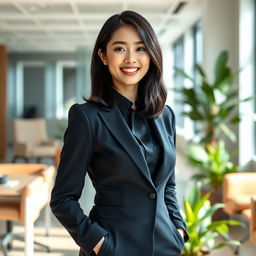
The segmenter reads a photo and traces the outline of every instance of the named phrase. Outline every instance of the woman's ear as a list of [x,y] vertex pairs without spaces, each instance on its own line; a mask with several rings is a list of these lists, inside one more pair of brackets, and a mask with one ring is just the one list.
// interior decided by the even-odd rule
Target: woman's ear
[[107,63],[107,59],[105,55],[103,53],[101,49],[98,49],[98,54],[102,61],[104,65],[105,65],[109,64]]

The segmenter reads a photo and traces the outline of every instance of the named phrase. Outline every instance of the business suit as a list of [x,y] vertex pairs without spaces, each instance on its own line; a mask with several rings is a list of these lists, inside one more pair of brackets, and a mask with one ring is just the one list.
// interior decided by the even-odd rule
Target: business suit
[[[174,167],[175,163],[175,137],[174,114],[170,107],[165,106],[163,114],[160,118],[152,119],[152,124],[158,137],[160,145],[163,149],[162,161],[156,176],[152,181],[146,161],[137,142],[123,118],[116,104],[112,108],[102,107],[95,103],[86,103],[80,105],[76,104],[72,106],[69,112],[69,124],[64,137],[64,145],[54,188],[52,192],[51,205],[52,211],[58,219],[69,232],[81,249],[80,255],[87,256],[91,255],[92,250],[99,240],[104,236],[106,237],[98,256],[179,256],[185,242],[176,229],[178,226],[186,230],[185,224],[179,212],[175,191]],[[87,171],[96,190],[95,204],[91,210],[88,217],[84,215],[78,203],[84,183],[84,176]],[[186,232],[185,240],[189,239]]]

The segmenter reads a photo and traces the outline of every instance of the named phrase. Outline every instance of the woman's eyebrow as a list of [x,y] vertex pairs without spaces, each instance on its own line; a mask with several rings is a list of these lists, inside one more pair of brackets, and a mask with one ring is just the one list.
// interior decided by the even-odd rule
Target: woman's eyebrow
[[[127,44],[127,42],[123,41],[116,41],[112,43],[112,45],[119,44]],[[133,44],[144,44],[144,42],[142,41],[138,41]]]

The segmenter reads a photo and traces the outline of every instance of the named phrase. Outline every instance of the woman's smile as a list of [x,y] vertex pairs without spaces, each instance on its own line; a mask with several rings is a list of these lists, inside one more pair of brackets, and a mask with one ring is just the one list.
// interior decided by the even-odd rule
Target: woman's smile
[[136,75],[138,72],[140,68],[138,67],[123,67],[119,69],[123,72],[123,74],[130,76]]

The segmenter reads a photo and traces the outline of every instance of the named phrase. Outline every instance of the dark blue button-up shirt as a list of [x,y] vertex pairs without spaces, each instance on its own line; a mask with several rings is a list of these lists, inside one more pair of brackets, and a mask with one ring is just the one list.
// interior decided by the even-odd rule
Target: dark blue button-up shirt
[[132,108],[133,103],[128,99],[114,89],[114,98],[117,103],[122,114],[134,136],[137,140],[140,146],[145,158],[149,168],[151,176],[153,180],[157,171],[157,167],[161,156],[161,147],[160,147],[155,133],[150,121],[150,118],[146,118],[139,115],[137,111]]

